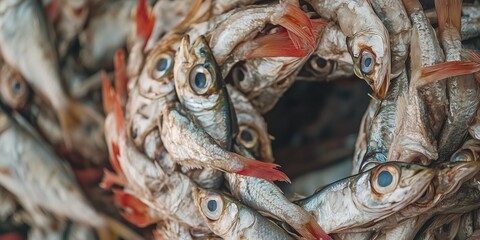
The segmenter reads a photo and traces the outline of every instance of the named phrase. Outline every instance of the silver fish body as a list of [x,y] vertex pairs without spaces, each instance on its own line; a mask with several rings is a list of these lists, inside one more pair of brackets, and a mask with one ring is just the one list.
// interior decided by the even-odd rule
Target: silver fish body
[[196,204],[202,213],[205,220],[212,231],[219,236],[226,239],[266,239],[277,240],[284,239],[295,239],[289,235],[289,234],[269,220],[258,213],[239,202],[221,193],[197,188],[194,194]]
[[388,152],[393,139],[397,124],[397,104],[403,104],[398,102],[400,97],[406,94],[408,90],[408,77],[405,69],[397,78],[393,79],[386,98],[382,100],[374,117],[371,124],[366,155],[361,164],[361,168],[370,162],[383,162],[387,161]]
[[389,161],[402,161],[409,162],[416,160],[427,162],[438,158],[436,137],[439,135],[446,117],[446,107],[449,101],[446,97],[446,85],[445,80],[441,80],[428,85],[424,86],[420,75],[420,69],[425,66],[429,66],[443,61],[444,58],[438,41],[435,35],[434,31],[421,8],[409,13],[413,25],[411,46],[410,47],[410,60],[411,58],[409,92],[404,98],[404,104],[400,107],[398,114],[404,119],[400,119],[388,156]]
[[[434,176],[434,171],[430,169],[416,165],[393,162],[379,165],[379,166],[354,176],[340,180],[317,192],[311,196],[297,202],[302,207],[313,215],[322,228],[328,233],[338,233],[353,227],[368,224],[374,220],[379,221],[393,214],[409,204],[417,200],[427,188]],[[386,171],[392,174],[394,181],[386,182],[380,185],[376,182],[383,180],[378,176],[382,173],[386,174]]]
[[[467,133],[467,128],[479,106],[480,88],[476,82],[473,75],[465,75],[446,79],[447,89],[447,95],[449,102],[446,123],[441,133],[438,145],[440,161],[448,160],[451,155],[460,145]],[[455,26],[450,22],[448,16],[444,19],[439,19],[439,24],[442,27],[439,33],[446,61],[461,61],[462,46],[459,26]],[[438,11],[443,11],[438,5]],[[456,21],[461,19],[450,19]],[[440,16],[444,14],[437,14]]]

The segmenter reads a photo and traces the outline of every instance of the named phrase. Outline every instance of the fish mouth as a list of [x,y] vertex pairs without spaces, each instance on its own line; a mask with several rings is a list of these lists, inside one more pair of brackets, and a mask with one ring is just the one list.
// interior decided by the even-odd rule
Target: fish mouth
[[175,62],[189,62],[190,56],[190,37],[187,33],[181,40],[179,48],[177,52],[178,59],[175,59]]
[[378,81],[374,81],[373,88],[374,93],[376,98],[380,99],[378,100],[383,100],[386,96],[389,88],[390,82],[390,78],[389,74],[386,74],[384,78],[382,80]]
[[413,191],[413,186],[419,186],[419,183],[424,183],[424,187],[423,185],[420,189],[417,194],[419,196],[413,201],[416,201],[427,188],[434,178],[435,176],[435,171],[432,169],[428,168],[426,169],[422,169],[416,170],[412,177],[409,178],[404,180],[403,183],[405,186],[409,186]]

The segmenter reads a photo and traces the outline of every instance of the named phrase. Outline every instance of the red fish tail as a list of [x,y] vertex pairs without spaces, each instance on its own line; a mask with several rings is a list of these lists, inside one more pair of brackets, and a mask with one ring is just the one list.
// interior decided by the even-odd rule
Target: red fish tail
[[145,227],[155,222],[148,214],[148,207],[136,197],[123,191],[114,189],[113,192],[115,196],[115,201],[117,205],[124,209],[124,211],[119,212],[125,219],[139,227]]
[[290,180],[286,174],[276,169],[279,165],[272,163],[267,163],[255,160],[250,159],[237,154],[232,153],[234,158],[239,159],[243,165],[243,168],[235,173],[242,175],[255,177],[264,179],[271,182],[276,181],[281,181],[290,182]]
[[115,90],[117,94],[120,98],[122,105],[125,104],[127,96],[127,89],[128,79],[126,70],[125,55],[123,49],[118,49],[114,57],[115,81]]
[[426,84],[450,77],[460,76],[461,75],[474,74],[480,71],[480,62],[478,63],[470,61],[451,61],[449,62],[445,62],[426,67],[421,70],[421,74],[422,82]]
[[301,43],[305,42],[309,46],[312,48],[315,48],[315,42],[316,38],[313,30],[313,26],[311,21],[307,15],[301,9],[294,5],[287,3],[281,3],[280,5],[286,13],[278,21],[279,25],[283,26],[290,32],[289,36],[294,44],[301,47]]
[[103,108],[105,115],[113,111],[113,104],[115,96],[115,92],[112,86],[110,78],[106,72],[102,71],[102,98]]
[[103,178],[100,184],[100,188],[101,187],[104,189],[110,189],[113,185],[126,186],[127,183],[125,177],[124,179],[123,175],[118,175],[107,170],[104,170],[104,173]]
[[137,36],[142,37],[146,43],[149,38],[153,30],[153,29],[155,22],[155,17],[150,13],[149,12],[149,7],[147,4],[146,0],[139,0],[137,7],[136,16],[136,30]]
[[310,50],[303,47],[299,47],[294,43],[290,37],[289,38],[290,33],[286,31],[281,31],[274,33],[263,36],[251,41],[251,48],[252,48],[245,58],[249,59],[251,58],[270,57],[303,57],[309,54]]

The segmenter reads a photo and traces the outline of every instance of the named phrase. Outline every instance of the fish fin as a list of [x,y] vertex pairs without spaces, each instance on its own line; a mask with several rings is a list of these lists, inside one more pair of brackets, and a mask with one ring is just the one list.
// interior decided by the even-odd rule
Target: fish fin
[[124,209],[120,213],[126,220],[139,227],[145,227],[155,222],[153,219],[148,216],[148,206],[146,205],[137,198],[136,197],[121,190],[113,189],[113,192],[115,196],[115,201],[117,205]]
[[120,100],[118,96],[117,95],[114,99],[113,104],[113,108],[115,116],[116,128],[118,136],[123,136],[125,133],[124,125],[125,123],[124,117],[124,113],[121,106]]
[[51,23],[55,23],[59,18],[60,14],[60,8],[61,8],[60,4],[60,0],[51,0],[49,4],[47,4],[44,8],[46,14],[48,18]]
[[291,38],[289,38],[289,33],[286,31],[280,31],[275,33],[269,34],[258,38],[250,42],[251,50],[247,50],[250,52],[246,55],[246,59],[265,57],[303,57],[307,55],[310,51],[309,49],[298,47],[293,42]]
[[[73,136],[75,131],[80,127],[92,126],[93,125],[98,126],[102,125],[103,121],[102,117],[96,111],[81,103],[74,100],[69,99],[67,104],[62,111],[58,111],[58,117],[62,130],[64,138],[65,144],[67,150],[73,150]],[[83,132],[83,129],[79,130]]]
[[115,92],[112,86],[110,78],[107,72],[103,71],[102,71],[101,75],[102,81],[102,98],[103,108],[105,115],[113,111],[113,103],[115,96]]
[[120,163],[118,159],[120,156],[120,149],[117,143],[113,142],[111,143],[112,155],[110,159],[111,164],[116,173],[121,174],[123,174],[123,171],[121,167]]
[[462,4],[462,0],[450,0],[449,11],[449,19],[450,24],[457,29],[458,33],[460,33],[461,29],[461,20]]
[[115,91],[116,93],[119,97],[123,106],[125,104],[127,96],[127,89],[128,79],[126,70],[125,55],[123,49],[119,49],[115,54],[114,59],[115,87]]
[[284,181],[290,183],[290,180],[286,174],[276,169],[279,165],[272,163],[267,163],[256,160],[250,159],[234,153],[230,153],[236,158],[240,160],[244,166],[241,170],[234,172],[241,175],[256,177],[259,178],[264,179],[271,182],[276,181]]
[[453,27],[459,31],[461,30],[461,8],[462,4],[461,0],[435,0],[435,8],[437,15],[439,31],[439,34],[442,35],[446,27]]
[[329,23],[327,20],[319,18],[320,19],[311,19],[312,24],[313,28],[313,29],[315,36],[318,36],[326,25]]
[[148,40],[153,30],[153,29],[155,22],[155,16],[152,15],[154,14],[149,13],[149,7],[146,0],[139,0],[138,3],[136,13],[136,30],[137,36],[142,37],[146,43]]
[[440,80],[451,77],[470,74],[474,74],[480,71],[480,62],[476,63],[471,61],[452,61],[440,63],[422,68],[421,73],[421,78],[423,85]]
[[101,184],[100,182],[100,187],[102,187],[104,189],[110,189],[113,185],[126,186],[127,183],[125,177],[124,179],[123,175],[118,175],[114,173],[107,170],[104,170],[104,174]]
[[[312,217],[310,221],[309,222],[305,224],[305,231],[301,230],[303,231],[299,232],[300,234],[308,239],[327,240],[332,240],[332,239],[319,225],[313,217]],[[304,235],[309,235],[307,236]]]
[[313,26],[311,21],[307,15],[298,7],[289,3],[281,3],[282,11],[286,13],[278,19],[278,24],[286,28],[290,32],[289,36],[294,44],[299,44],[305,41],[308,46],[315,49],[315,44],[316,38],[313,31]]
[[478,69],[474,74],[476,81],[480,83],[480,52],[478,52],[474,50],[470,50],[466,51],[463,51],[462,54],[462,58],[463,58],[469,61],[476,63],[478,67],[477,69]]

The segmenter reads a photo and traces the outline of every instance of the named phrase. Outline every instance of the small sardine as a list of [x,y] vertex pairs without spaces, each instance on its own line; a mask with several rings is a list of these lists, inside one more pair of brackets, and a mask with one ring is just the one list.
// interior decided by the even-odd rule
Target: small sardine
[[348,48],[354,63],[354,72],[360,78],[365,80],[372,88],[378,98],[383,99],[386,95],[390,81],[391,59],[389,36],[387,30],[375,13],[367,0],[355,1],[338,1],[316,0],[309,0],[306,2],[311,5],[320,16],[330,20],[337,21],[342,31],[348,38]]
[[[312,24],[306,14],[300,8],[288,3],[279,3],[281,4],[261,5],[252,5],[232,10],[233,12],[206,35],[213,53],[218,64],[223,65],[231,52],[241,43],[250,40],[269,23],[282,26],[292,33],[288,37],[299,46],[305,41],[309,46],[313,46],[315,41]],[[247,54],[251,51],[244,51]]]
[[354,176],[340,180],[326,187],[312,195],[296,203],[314,216],[321,227],[328,233],[337,233],[351,228],[368,224],[373,221],[379,221],[391,215],[419,199],[426,190],[434,176],[434,170],[422,166],[397,162],[388,162]]
[[[449,104],[445,126],[442,130],[438,144],[439,160],[444,161],[448,160],[451,155],[460,145],[467,134],[467,127],[474,116],[479,104],[480,90],[478,85],[475,81],[473,75],[464,75],[447,79],[447,95],[449,100]],[[462,47],[460,35],[461,23],[461,10],[462,2],[457,0],[439,0],[435,1],[439,25],[439,34],[446,58],[446,61],[461,61],[461,57]]]
[[411,64],[410,65],[410,78],[409,93],[404,97],[403,102],[398,111],[399,121],[397,128],[388,156],[388,161],[400,161],[409,162],[416,161],[429,162],[438,158],[437,145],[436,139],[439,135],[446,118],[446,106],[448,106],[448,100],[446,96],[446,84],[445,80],[440,80],[426,85],[422,77],[422,68],[428,66],[443,62],[444,58],[438,41],[434,31],[423,12],[420,4],[417,0],[413,1],[409,1],[405,0],[404,3],[413,25],[410,53]]
[[396,107],[404,103],[399,103],[407,93],[408,89],[408,77],[405,68],[404,71],[396,78],[392,80],[387,96],[383,99],[379,105],[370,127],[368,141],[368,145],[366,153],[361,165],[360,168],[362,168],[367,164],[371,162],[383,162],[387,161],[388,152],[393,139],[397,124],[397,113],[399,112]]
[[295,239],[288,234],[288,233],[268,219],[239,202],[219,192],[197,188],[194,193],[195,202],[208,226],[214,233],[223,238],[228,239],[261,239],[277,240]]
[[179,104],[173,104],[164,108],[161,125],[161,136],[165,147],[169,153],[176,162],[185,166],[196,167],[194,166],[213,168],[227,172],[231,172],[243,175],[259,177],[271,181],[279,180],[284,181],[288,181],[288,177],[280,171],[275,169],[278,165],[271,163],[266,163],[247,158],[226,150],[217,144],[217,143],[209,134],[204,131],[198,123],[194,121],[191,115],[187,112]]

